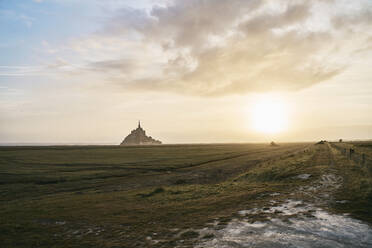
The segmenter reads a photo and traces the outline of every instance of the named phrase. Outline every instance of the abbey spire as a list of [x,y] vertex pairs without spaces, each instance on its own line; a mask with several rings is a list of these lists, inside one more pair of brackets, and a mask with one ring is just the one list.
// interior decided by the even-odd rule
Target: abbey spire
[[131,131],[131,133],[125,138],[121,144],[122,145],[160,145],[162,142],[158,140],[153,139],[151,136],[147,136],[146,133],[146,132],[141,126],[141,124],[139,120],[137,129]]

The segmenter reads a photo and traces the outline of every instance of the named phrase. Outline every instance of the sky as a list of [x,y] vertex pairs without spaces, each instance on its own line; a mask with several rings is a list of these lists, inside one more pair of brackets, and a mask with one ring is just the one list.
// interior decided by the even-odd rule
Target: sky
[[117,144],[136,127],[139,119],[149,135],[166,143],[261,142],[287,142],[346,139],[372,139],[372,0],[290,0],[286,1],[264,0],[59,0],[0,0],[0,143],[62,143]]

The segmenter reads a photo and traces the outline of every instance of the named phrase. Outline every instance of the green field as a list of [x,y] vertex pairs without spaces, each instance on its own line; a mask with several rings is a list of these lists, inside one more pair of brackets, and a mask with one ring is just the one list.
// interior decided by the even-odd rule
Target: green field
[[[272,146],[265,144],[170,145],[135,147],[101,146],[10,147],[0,147],[0,247],[158,247],[174,247],[182,243],[182,247],[192,247],[198,234],[193,230],[202,228],[215,220],[219,220],[221,228],[231,219],[236,217],[236,212],[240,210],[263,205],[273,198],[273,192],[277,200],[285,200],[297,188],[316,181],[323,175],[331,172],[343,178],[343,185],[330,193],[335,199],[326,203],[324,207],[334,213],[350,213],[354,217],[372,223],[372,192],[371,165],[368,160],[364,165],[342,153],[342,149],[354,147],[358,154],[365,153],[368,159],[372,157],[372,144],[362,143],[327,143],[318,145],[307,143],[291,143]],[[296,177],[303,174],[311,174],[310,180],[302,180]],[[347,200],[347,204],[337,204],[338,199]],[[254,216],[258,220],[268,216]],[[298,195],[306,200],[306,195]]]

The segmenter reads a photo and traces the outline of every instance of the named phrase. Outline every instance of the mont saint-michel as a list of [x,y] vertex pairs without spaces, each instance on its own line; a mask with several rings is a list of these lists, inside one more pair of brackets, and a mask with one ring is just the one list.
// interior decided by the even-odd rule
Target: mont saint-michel
[[141,124],[139,120],[138,127],[134,130],[132,130],[130,134],[124,139],[120,145],[124,146],[127,145],[158,145],[162,144],[162,142],[158,140],[153,139],[151,136],[147,136],[146,133],[146,132],[141,126]]

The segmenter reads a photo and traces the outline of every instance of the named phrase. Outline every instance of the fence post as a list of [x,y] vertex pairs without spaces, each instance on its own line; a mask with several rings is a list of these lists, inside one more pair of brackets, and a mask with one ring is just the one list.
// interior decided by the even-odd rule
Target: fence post
[[350,148],[349,151],[349,158],[352,159],[352,155],[354,154],[354,149]]

